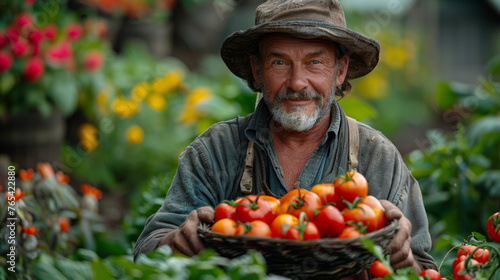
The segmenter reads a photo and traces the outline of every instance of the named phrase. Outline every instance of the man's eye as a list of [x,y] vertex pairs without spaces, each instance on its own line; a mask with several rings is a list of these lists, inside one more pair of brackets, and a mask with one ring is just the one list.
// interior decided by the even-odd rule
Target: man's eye
[[274,61],[274,64],[277,65],[284,65],[285,64],[284,61],[278,60]]
[[322,63],[318,60],[315,60],[311,61],[311,64],[318,64]]

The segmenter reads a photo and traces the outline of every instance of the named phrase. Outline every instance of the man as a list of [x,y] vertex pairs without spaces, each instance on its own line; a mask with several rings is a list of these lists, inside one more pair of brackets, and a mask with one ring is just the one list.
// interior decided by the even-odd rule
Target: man
[[[267,193],[280,197],[293,188],[309,189],[317,183],[331,182],[349,169],[349,131],[352,127],[335,99],[336,94],[341,97],[350,87],[349,80],[360,77],[370,72],[378,62],[380,46],[375,40],[346,28],[343,10],[337,0],[268,0],[256,9],[256,25],[250,29],[234,33],[225,40],[220,53],[229,69],[236,75],[247,81],[251,88],[262,93],[262,98],[253,114],[214,125],[196,139],[180,156],[178,169],[164,203],[157,213],[149,218],[135,248],[135,256],[155,250],[159,246],[168,245],[176,252],[192,256],[205,248],[195,232],[199,222],[212,223],[215,207],[224,200],[255,193]],[[370,194],[382,200],[388,219],[400,218],[400,228],[389,246],[391,264],[395,269],[412,265],[417,273],[427,268],[437,268],[434,260],[427,253],[431,246],[428,224],[418,184],[408,171],[398,151],[381,133],[361,123],[356,123],[355,131],[359,138],[358,171],[367,178]],[[368,278],[365,271],[356,278]]]

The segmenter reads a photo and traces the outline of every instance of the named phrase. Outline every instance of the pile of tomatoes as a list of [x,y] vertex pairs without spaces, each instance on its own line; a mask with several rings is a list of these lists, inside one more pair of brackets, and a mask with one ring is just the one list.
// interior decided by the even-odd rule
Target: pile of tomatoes
[[349,172],[338,177],[333,184],[320,184],[313,186],[311,190],[299,189],[293,189],[279,199],[268,195],[250,195],[240,198],[235,201],[225,201],[217,206],[215,210],[215,222],[211,228],[213,232],[231,235],[243,235],[267,237],[295,240],[309,240],[323,238],[347,238],[358,237],[384,227],[387,223],[383,207],[377,198],[367,195],[368,185],[364,176],[356,172]]

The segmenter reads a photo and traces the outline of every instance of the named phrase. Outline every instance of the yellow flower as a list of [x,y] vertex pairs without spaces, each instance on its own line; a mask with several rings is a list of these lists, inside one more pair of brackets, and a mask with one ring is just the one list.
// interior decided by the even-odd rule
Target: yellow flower
[[112,110],[118,115],[124,118],[128,118],[132,116],[138,112],[139,108],[139,103],[136,101],[127,99],[121,96],[117,98],[112,102]]
[[136,144],[141,143],[144,137],[144,133],[141,127],[136,125],[133,125],[129,127],[126,133],[127,140],[132,144]]
[[193,121],[199,118],[200,116],[199,112],[194,111],[192,108],[185,108],[180,114],[179,119],[181,123],[188,123]]
[[382,61],[389,67],[395,69],[401,69],[406,63],[408,59],[408,57],[405,50],[402,46],[386,46],[385,52],[382,52]]
[[189,107],[193,107],[197,105],[198,104],[203,103],[207,101],[211,98],[212,95],[211,90],[205,87],[197,87],[189,94],[186,101],[186,105]]
[[97,130],[94,125],[93,125],[89,123],[85,123],[81,125],[80,125],[78,129],[78,136],[80,140],[80,143],[84,151],[92,151],[96,149],[98,145],[97,134]]
[[159,94],[153,94],[149,96],[147,100],[148,105],[154,110],[160,112],[164,110],[166,106],[166,102],[165,97]]
[[134,86],[134,87],[131,92],[131,96],[132,100],[139,102],[145,98],[149,92],[150,88],[150,85],[146,82],[143,81]]
[[181,83],[183,78],[184,78],[184,74],[182,70],[180,69],[174,69],[166,74],[165,76],[160,78],[156,78],[152,83],[153,91],[157,94],[165,94],[169,92],[174,89],[178,88]]
[[354,91],[364,98],[369,99],[381,99],[386,97],[388,89],[387,76],[385,72],[378,69],[364,77],[359,80],[357,85],[353,87],[353,91]]
[[105,90],[101,90],[95,98],[96,107],[97,111],[101,113],[102,114],[108,114],[108,110],[106,106],[107,98],[107,94]]

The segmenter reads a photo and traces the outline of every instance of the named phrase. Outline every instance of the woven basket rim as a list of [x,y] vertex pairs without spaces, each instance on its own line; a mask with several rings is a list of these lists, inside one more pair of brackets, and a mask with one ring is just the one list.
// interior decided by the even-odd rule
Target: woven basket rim
[[362,239],[374,239],[387,233],[399,229],[399,219],[392,219],[384,228],[365,234],[364,236],[352,238],[323,238],[303,241],[283,239],[284,238],[270,237],[249,236],[243,235],[229,235],[210,231],[210,225],[200,222],[197,231],[199,236],[204,240],[204,235],[216,238],[226,239],[227,241],[238,242],[267,242],[278,245],[295,246],[304,246],[308,247],[313,246],[330,245],[334,244],[338,245],[355,243]]

